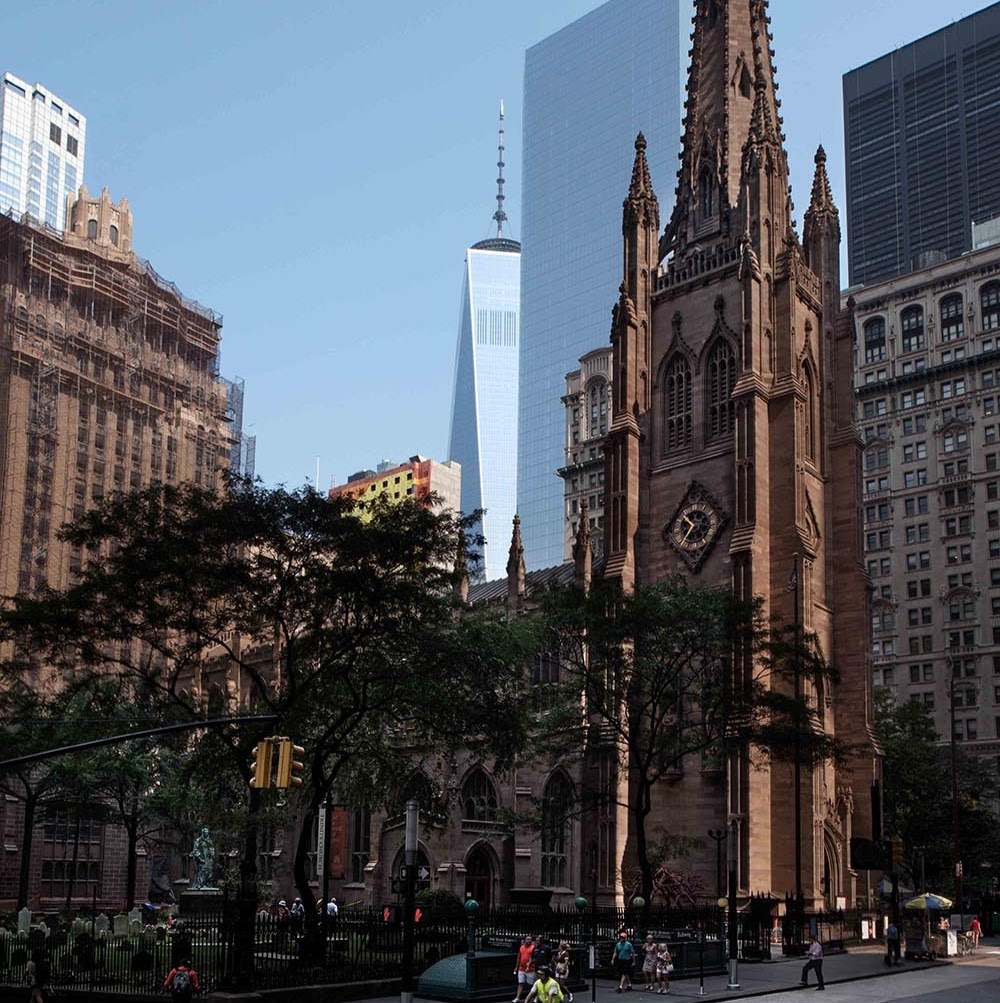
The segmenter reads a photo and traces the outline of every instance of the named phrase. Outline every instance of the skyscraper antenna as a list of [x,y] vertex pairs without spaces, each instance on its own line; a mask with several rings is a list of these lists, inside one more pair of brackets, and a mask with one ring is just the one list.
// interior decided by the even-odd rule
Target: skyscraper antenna
[[502,228],[507,218],[503,205],[505,197],[503,193],[504,181],[503,170],[505,165],[504,160],[504,112],[503,99],[500,99],[498,149],[497,208],[493,218],[497,225],[497,237],[503,237]]

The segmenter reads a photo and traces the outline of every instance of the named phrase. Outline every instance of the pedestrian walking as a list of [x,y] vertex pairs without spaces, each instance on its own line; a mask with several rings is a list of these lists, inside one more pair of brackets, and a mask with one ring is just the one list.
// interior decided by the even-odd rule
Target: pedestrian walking
[[901,962],[901,951],[900,934],[898,926],[891,920],[886,930],[886,952],[885,961],[886,965],[899,965]]
[[532,955],[534,948],[534,941],[530,935],[526,935],[519,948],[514,973],[516,981],[516,994],[512,1003],[523,1003],[535,979],[532,963]]
[[808,972],[813,969],[816,973],[817,991],[825,990],[823,975],[823,949],[817,935],[813,934],[807,953],[807,960],[802,970],[800,985],[805,988],[808,984]]
[[628,937],[627,931],[623,929],[619,933],[619,938],[613,949],[613,964],[619,975],[619,984],[616,990],[616,994],[632,990],[632,979],[635,957],[635,950],[634,946]]
[[973,918],[970,924],[970,933],[972,940],[973,947],[977,947],[982,934],[982,927],[977,914]]
[[568,985],[570,974],[570,949],[568,941],[561,941],[553,957],[553,975],[559,984],[567,1003],[573,1003],[573,994],[569,992]]
[[31,1003],[45,1003],[49,998],[49,990],[48,986],[51,976],[51,962],[47,949],[37,949],[32,953],[32,957],[27,966],[27,972],[29,983],[31,987]]
[[657,972],[658,984],[657,993],[662,994],[669,994],[670,990],[670,975],[674,968],[670,951],[666,941],[659,944],[657,951]]
[[175,968],[170,971],[162,987],[162,991],[171,993],[173,999],[181,1003],[188,1003],[192,998],[194,993],[200,991],[198,976],[195,970],[190,967],[190,962],[186,958],[180,960]]
[[538,976],[527,996],[525,1003],[563,1003],[563,992],[557,980],[553,977],[551,967],[546,964],[538,967],[537,972]]
[[643,949],[643,957],[642,970],[644,981],[644,991],[653,991],[657,978],[657,946],[651,934],[646,937]]

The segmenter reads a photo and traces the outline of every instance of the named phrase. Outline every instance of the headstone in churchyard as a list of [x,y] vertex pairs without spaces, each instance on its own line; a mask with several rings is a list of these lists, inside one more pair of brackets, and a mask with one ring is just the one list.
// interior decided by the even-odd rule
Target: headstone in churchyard
[[142,923],[143,917],[143,912],[139,907],[135,907],[127,913],[130,927],[132,923],[137,922]]
[[102,913],[96,917],[94,925],[94,931],[97,938],[107,938],[110,928],[110,922],[106,914]]
[[123,913],[118,913],[112,917],[113,931],[115,937],[123,937],[127,935],[128,931],[128,916]]
[[18,933],[26,935],[29,931],[31,926],[32,913],[30,909],[24,907],[17,913],[18,925]]

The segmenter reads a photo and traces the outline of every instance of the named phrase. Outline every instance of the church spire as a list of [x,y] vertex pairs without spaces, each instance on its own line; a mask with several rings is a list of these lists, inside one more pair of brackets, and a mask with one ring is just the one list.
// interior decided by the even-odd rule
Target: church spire
[[524,551],[521,538],[519,515],[515,514],[513,521],[512,535],[507,565],[508,590],[507,601],[509,610],[517,607],[526,590],[526,569],[524,557]]
[[740,210],[746,171],[761,162],[760,149],[767,146],[767,158],[779,175],[775,181],[787,183],[787,163],[781,145],[783,141],[767,14],[767,0],[697,0],[676,204],[660,252],[684,252],[689,245],[701,245],[714,237],[739,239],[744,229],[743,221],[731,217]]
[[820,216],[839,215],[833,200],[831,187],[826,169],[826,163],[827,157],[821,144],[817,150],[814,160],[816,166],[814,176],[809,207],[806,214],[806,226],[810,218],[816,218]]
[[507,220],[507,216],[504,210],[503,205],[505,198],[503,191],[505,182],[503,171],[505,166],[504,155],[505,150],[504,143],[504,108],[503,101],[501,98],[499,109],[498,152],[498,160],[497,164],[498,170],[497,184],[498,188],[496,197],[497,209],[492,217],[497,227],[496,238],[503,238],[503,225]]

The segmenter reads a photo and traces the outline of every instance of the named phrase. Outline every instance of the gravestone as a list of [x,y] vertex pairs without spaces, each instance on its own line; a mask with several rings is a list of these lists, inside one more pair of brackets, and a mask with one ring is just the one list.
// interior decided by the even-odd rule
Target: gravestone
[[118,913],[112,917],[112,923],[113,933],[115,937],[123,937],[127,935],[128,931],[128,916],[123,913]]
[[96,917],[94,924],[94,931],[97,938],[107,938],[110,928],[110,921],[106,914],[102,913]]
[[24,907],[17,913],[18,927],[18,933],[27,935],[30,930],[31,925],[32,913],[30,909]]

